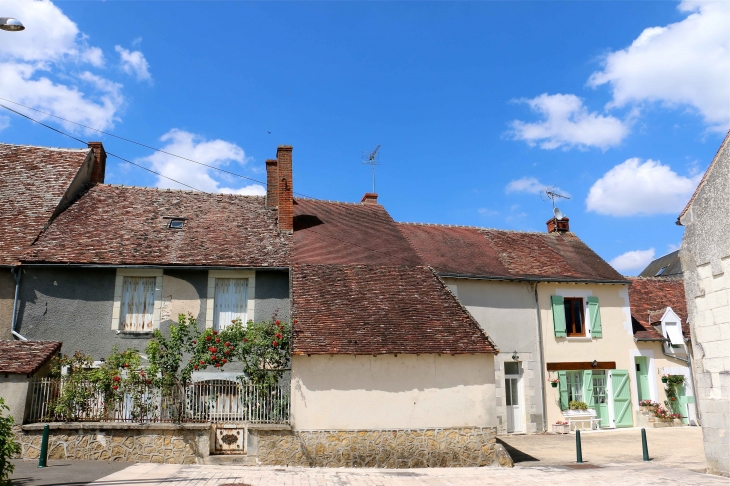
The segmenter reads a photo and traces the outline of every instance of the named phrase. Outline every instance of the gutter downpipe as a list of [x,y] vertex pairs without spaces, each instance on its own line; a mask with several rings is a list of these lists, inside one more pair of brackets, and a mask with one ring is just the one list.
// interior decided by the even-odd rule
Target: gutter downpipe
[[537,288],[539,282],[535,282],[534,287],[535,301],[537,318],[538,338],[538,342],[540,362],[541,390],[542,394],[542,405],[543,427],[543,431],[547,431],[547,415],[546,398],[545,375],[545,368],[542,335],[542,329]]
[[16,266],[11,268],[11,272],[15,281],[15,288],[13,308],[12,318],[11,325],[11,331],[12,335],[19,339],[23,341],[28,341],[28,339],[21,335],[16,331],[17,319],[17,307],[19,295],[19,290],[21,278],[21,271],[20,266]]

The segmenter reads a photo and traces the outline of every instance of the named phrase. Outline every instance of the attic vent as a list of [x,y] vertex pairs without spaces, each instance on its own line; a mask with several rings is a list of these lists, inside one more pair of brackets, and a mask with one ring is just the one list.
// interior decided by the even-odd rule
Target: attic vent
[[659,271],[655,274],[655,277],[661,276],[664,273],[668,266],[662,266]]
[[184,226],[184,219],[171,219],[168,228],[173,229],[182,229]]

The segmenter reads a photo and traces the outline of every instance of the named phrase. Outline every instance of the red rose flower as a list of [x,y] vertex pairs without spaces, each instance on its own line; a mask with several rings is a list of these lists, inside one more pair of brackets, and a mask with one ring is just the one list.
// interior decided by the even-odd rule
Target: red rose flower
[[211,350],[212,353],[216,353],[217,352],[217,348],[215,347],[214,346]]
[[277,346],[277,341],[272,341],[273,346]]
[[220,342],[220,338],[218,336],[215,340],[216,343],[219,343]]
[[211,340],[211,336],[209,334],[207,337],[206,335],[206,339],[207,341]]
[[228,350],[226,350],[223,352],[227,355],[230,354],[230,350],[226,349]]
[[276,336],[279,340],[280,339],[283,337],[280,333],[277,333]]
[[223,364],[227,363],[227,359],[224,358],[222,361],[222,363],[225,363]]
[[114,376],[113,379],[115,382],[119,382],[120,381],[120,377],[118,376]]
[[212,360],[216,360],[216,356],[214,353],[211,357]]
[[216,363],[215,366],[216,367],[220,368],[219,367],[221,366],[220,363]]
[[226,347],[230,346],[230,342],[226,341],[225,344]]
[[275,323],[276,325],[280,325],[280,321],[278,320],[276,320]]
[[193,340],[192,342],[194,345],[197,344],[197,340]]
[[677,399],[674,397],[672,397],[671,400],[674,401]]
[[296,325],[297,322],[296,318],[295,320],[294,318],[293,323],[295,323]]
[[118,386],[116,385],[114,385],[112,386],[113,390],[117,390],[118,388]]
[[194,369],[197,370],[198,369],[198,365],[194,365]]
[[213,335],[217,335],[218,333],[218,331],[214,331],[216,330],[212,331]]
[[201,364],[199,365],[204,365],[204,361],[202,360],[201,359],[199,363]]
[[243,338],[243,342],[247,342],[247,339],[245,338]]
[[151,383],[151,379],[147,379],[146,381],[148,384]]

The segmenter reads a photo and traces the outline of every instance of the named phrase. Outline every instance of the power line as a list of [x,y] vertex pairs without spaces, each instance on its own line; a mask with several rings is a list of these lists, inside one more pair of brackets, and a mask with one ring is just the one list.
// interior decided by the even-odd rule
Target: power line
[[[206,192],[167,176],[136,163],[130,161],[122,157],[107,151],[106,154],[112,156],[159,176],[199,192]],[[0,103],[0,106],[14,113],[63,135],[75,140],[87,146],[88,148],[88,142],[82,140],[69,134],[36,120],[29,116],[19,112]]]
[[[8,102],[45,115],[50,116],[69,123],[112,137],[156,151],[216,170],[241,178],[246,179],[261,184],[265,186],[267,183],[218,167],[204,163],[182,156],[123,137],[92,127],[37,109],[22,104],[2,97],[0,97],[0,100]],[[300,193],[295,192],[295,194],[312,199],[315,199]],[[18,114],[22,114],[3,105],[0,105]],[[51,127],[48,127],[60,133],[63,133]]]

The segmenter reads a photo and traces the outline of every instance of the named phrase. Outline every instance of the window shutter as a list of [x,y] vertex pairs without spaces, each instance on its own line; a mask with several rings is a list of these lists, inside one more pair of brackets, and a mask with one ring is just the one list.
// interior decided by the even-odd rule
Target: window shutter
[[627,370],[612,370],[611,375],[611,381],[613,392],[615,427],[631,427],[633,424],[633,418],[631,406],[631,397],[629,385],[629,374]]
[[591,408],[595,407],[592,379],[592,370],[583,370],[583,380],[584,392],[583,394],[585,403]]
[[558,371],[559,387],[559,403],[561,410],[567,410],[569,405],[568,400],[568,391],[566,371]]
[[602,337],[602,330],[600,313],[599,302],[598,298],[592,296],[587,298],[587,301],[589,310],[590,324],[590,328],[591,336],[598,338]]
[[564,297],[555,295],[550,297],[551,299],[553,316],[554,330],[555,337],[566,337],[566,325],[564,303]]

